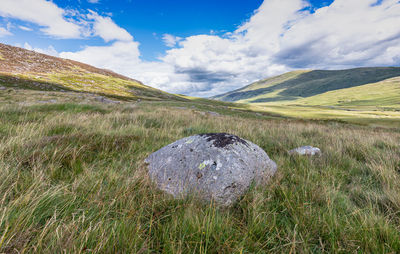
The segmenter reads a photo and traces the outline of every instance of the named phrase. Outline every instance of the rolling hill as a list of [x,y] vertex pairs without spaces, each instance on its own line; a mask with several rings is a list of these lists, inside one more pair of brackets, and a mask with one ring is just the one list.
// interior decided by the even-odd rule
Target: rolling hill
[[[400,67],[380,67],[376,68],[360,68],[344,70],[331,70],[295,71],[256,82],[245,87],[237,90],[213,97],[218,100],[251,103],[296,103],[300,101],[305,102],[307,101],[312,104],[318,101],[319,105],[326,105],[323,94],[334,91],[330,96],[340,97],[342,101],[348,101],[352,99],[345,96],[351,95],[353,91],[357,91],[358,95],[356,100],[363,101],[363,104],[368,104],[367,101],[374,103],[374,94],[379,98],[391,101],[395,100],[400,95],[392,92],[396,91],[396,85],[399,79],[391,79],[395,77],[400,77]],[[374,90],[378,89],[382,92],[371,93],[371,89]],[[386,87],[393,86],[394,91]],[[363,94],[368,97],[363,99]],[[356,90],[344,90],[353,88]],[[386,88],[381,90],[381,86]],[[315,99],[314,96],[320,96]],[[388,93],[382,94],[383,91]]]
[[317,95],[297,100],[296,103],[307,105],[337,106],[344,107],[353,107],[368,106],[387,107],[400,108],[400,76],[399,76],[374,83],[331,91]]
[[41,91],[72,91],[96,94],[128,100],[144,99],[147,100],[186,100],[181,97],[167,93],[162,91],[145,85],[138,81],[113,72],[108,70],[100,69],[89,65],[74,61],[55,57],[16,47],[0,43],[0,86],[21,89]]

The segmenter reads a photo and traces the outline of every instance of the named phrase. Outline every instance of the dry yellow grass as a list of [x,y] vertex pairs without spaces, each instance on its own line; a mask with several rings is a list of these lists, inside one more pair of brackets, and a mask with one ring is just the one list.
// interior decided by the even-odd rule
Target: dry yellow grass
[[[61,253],[176,253],[280,253],[345,252],[395,253],[400,251],[400,189],[399,185],[400,157],[400,133],[398,129],[381,129],[331,122],[317,122],[271,118],[244,111],[232,111],[225,106],[208,105],[203,102],[156,102],[124,103],[117,105],[104,105],[88,99],[83,103],[72,93],[55,103],[37,103],[37,97],[27,104],[3,99],[0,103],[0,227],[0,251],[8,253]],[[157,190],[147,178],[143,160],[148,154],[182,137],[205,132],[226,132],[236,134],[261,146],[278,165],[279,171],[269,186],[252,188],[233,208],[222,210],[191,198],[184,200],[175,200]],[[289,157],[287,150],[301,145],[315,145],[324,152],[321,158]],[[197,112],[215,110],[223,114],[219,117]],[[40,93],[31,96],[47,96]]]

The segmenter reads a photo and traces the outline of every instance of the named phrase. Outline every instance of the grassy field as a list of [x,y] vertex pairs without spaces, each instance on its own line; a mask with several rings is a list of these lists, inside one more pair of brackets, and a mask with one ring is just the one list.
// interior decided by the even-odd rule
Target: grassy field
[[375,127],[379,127],[400,128],[400,110],[391,108],[385,109],[370,106],[364,107],[350,107],[352,108],[345,107],[323,106],[312,106],[297,104],[293,104],[263,103],[252,104],[248,107],[254,110],[287,117],[307,120],[324,121],[333,121],[353,123],[354,124]]
[[[0,94],[0,252],[11,253],[231,253],[400,253],[400,128],[375,128],[332,121],[312,121],[284,119],[267,113],[261,115],[246,110],[251,106],[215,102],[199,99],[188,102],[170,101],[123,101],[119,104],[100,104],[85,94],[21,90],[3,90]],[[278,165],[278,172],[268,186],[253,188],[232,208],[223,209],[199,202],[194,198],[175,200],[157,190],[147,177],[143,161],[150,153],[182,137],[204,132],[229,132],[259,144]],[[289,157],[287,150],[302,145],[313,145],[322,149],[323,156],[319,158]],[[208,110],[218,112],[219,116],[208,114]]]
[[[232,103],[168,94],[112,72],[68,60],[47,56],[0,43],[0,253],[297,253],[400,253],[400,122],[398,78],[386,79],[396,75],[398,69],[384,68],[375,75],[376,68],[362,69],[352,76],[347,71],[335,73],[336,78],[326,76],[327,72],[300,71],[265,80],[246,88],[249,94],[265,89],[265,82],[274,89],[258,103],[246,104]],[[150,181],[143,161],[149,154],[170,143],[186,136],[208,132],[228,132],[249,140],[263,148],[278,165],[278,172],[268,186],[253,187],[234,207],[224,209],[200,202],[194,196],[183,200],[175,200],[159,191]],[[324,156],[315,158],[289,156],[286,151],[302,145],[312,145],[321,148]],[[322,91],[325,84],[330,88],[346,88],[339,91]],[[345,80],[355,82],[361,86],[349,88]],[[359,78],[372,73],[372,79]],[[376,82],[366,85],[357,81]],[[307,90],[299,83],[307,82]]]

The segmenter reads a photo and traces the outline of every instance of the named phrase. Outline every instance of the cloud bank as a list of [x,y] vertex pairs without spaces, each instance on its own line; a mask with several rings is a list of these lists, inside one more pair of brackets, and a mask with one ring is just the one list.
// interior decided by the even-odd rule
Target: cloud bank
[[[162,39],[169,49],[155,62],[147,62],[140,59],[139,44],[129,32],[115,24],[110,17],[100,15],[92,11],[73,21],[67,19],[65,15],[66,11],[45,0],[3,0],[10,6],[4,9],[3,2],[0,8],[0,16],[17,17],[43,25],[42,32],[54,36],[64,37],[85,36],[99,36],[105,41],[107,45],[95,46],[87,46],[76,52],[61,52],[59,56],[80,61],[103,68],[107,68],[142,81],[147,84],[169,92],[186,94],[196,96],[210,96],[241,87],[259,79],[296,69],[335,69],[368,66],[400,66],[400,2],[396,0],[335,0],[331,5],[311,11],[311,5],[305,0],[265,0],[249,19],[235,30],[223,35],[205,34],[183,38],[165,33]],[[51,9],[55,14],[51,16],[57,22],[50,22],[46,19],[40,20],[26,9],[16,11],[12,2],[36,2],[37,6]],[[62,34],[60,27],[66,27]]]

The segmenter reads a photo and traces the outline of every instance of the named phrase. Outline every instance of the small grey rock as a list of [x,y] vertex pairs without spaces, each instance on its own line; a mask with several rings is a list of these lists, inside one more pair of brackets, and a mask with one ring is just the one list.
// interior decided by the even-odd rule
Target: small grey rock
[[213,200],[218,204],[222,206],[230,206],[247,191],[253,181],[257,184],[265,184],[275,173],[277,169],[276,163],[270,159],[264,150],[249,141],[240,138],[234,135],[223,133],[208,133],[187,137],[170,144],[151,154],[145,161],[148,165],[149,173],[150,178],[155,182],[160,189],[178,198],[184,197],[189,194],[194,192],[200,195],[201,198],[207,201]]
[[298,154],[296,155],[305,155],[312,156],[316,155],[321,156],[321,154],[322,154],[320,149],[316,147],[308,146],[301,146],[303,147],[299,147],[291,150],[289,152],[290,155]]
[[6,90],[8,88],[1,86],[0,85],[0,90]]
[[199,114],[203,116],[207,115],[206,114],[206,112],[202,111],[194,111],[194,113]]
[[212,116],[220,116],[220,114],[216,112],[210,111],[207,112],[207,113]]
[[57,103],[57,100],[55,99],[50,99],[52,100],[40,101],[36,101],[39,103],[45,104],[50,103]]
[[121,102],[117,101],[111,100],[102,96],[98,96],[94,98],[96,99],[95,100],[99,102],[101,102],[107,104],[118,104]]

